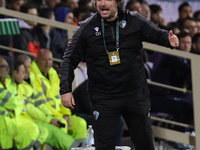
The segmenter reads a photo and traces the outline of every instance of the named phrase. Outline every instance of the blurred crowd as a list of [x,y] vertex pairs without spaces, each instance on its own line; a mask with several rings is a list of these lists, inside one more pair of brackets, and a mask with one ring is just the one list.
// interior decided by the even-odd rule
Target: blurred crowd
[[[30,56],[9,51],[4,49],[0,49],[0,149],[11,149],[14,147],[17,149],[30,149],[45,148],[44,144],[47,143],[56,149],[69,149],[72,147],[85,146],[86,142],[87,121],[91,124],[91,118],[87,119],[91,111],[87,104],[83,109],[84,102],[89,103],[86,86],[88,82],[83,82],[79,89],[75,91],[77,106],[73,112],[62,105],[59,92],[59,86],[60,80],[58,74],[60,64],[57,62],[53,62],[53,58],[61,59],[69,42],[67,30],[58,29],[47,24],[42,24],[35,22],[17,18],[20,30],[20,34],[11,36],[0,34],[0,45],[12,47],[35,54]],[[169,55],[143,49],[142,48],[141,53],[143,55],[146,74],[147,79],[157,82],[185,89],[185,92],[182,92],[156,86],[149,85],[151,106],[151,112],[155,114],[159,113],[163,113],[171,115],[175,121],[194,125],[193,112],[193,101],[191,91],[192,91],[191,70],[191,63],[188,59]],[[146,20],[154,23],[154,25],[165,30],[171,30],[176,34],[179,39],[179,45],[176,49],[187,53],[200,54],[200,9],[192,14],[192,8],[188,2],[184,2],[178,7],[179,17],[176,22],[166,22],[162,12],[162,6],[155,4],[148,5],[148,1],[142,0],[128,0],[124,8],[142,15]],[[93,1],[89,0],[0,0],[0,7],[7,9],[45,18],[54,21],[59,21],[71,25],[78,26],[79,22],[84,20],[96,12]],[[120,145],[120,139],[123,134],[123,117],[118,141],[116,145]],[[13,17],[0,14],[0,19],[12,18]],[[191,129],[179,128],[174,129],[185,132]],[[87,80],[86,73],[84,73],[84,80]],[[83,69],[87,66],[84,63]]]

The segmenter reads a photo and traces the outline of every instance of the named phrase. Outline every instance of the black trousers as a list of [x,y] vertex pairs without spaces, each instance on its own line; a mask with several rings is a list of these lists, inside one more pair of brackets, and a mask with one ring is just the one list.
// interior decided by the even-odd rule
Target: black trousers
[[117,97],[103,96],[98,95],[90,94],[90,96],[92,103],[92,110],[94,119],[94,123],[95,149],[98,150],[115,150],[115,144],[117,136],[117,132],[119,127],[120,117],[122,115],[128,127],[131,137],[131,139],[134,145],[136,150],[154,150],[151,125],[150,115],[149,110],[150,112],[150,103],[149,99],[141,95],[140,90],[139,93],[123,96]]

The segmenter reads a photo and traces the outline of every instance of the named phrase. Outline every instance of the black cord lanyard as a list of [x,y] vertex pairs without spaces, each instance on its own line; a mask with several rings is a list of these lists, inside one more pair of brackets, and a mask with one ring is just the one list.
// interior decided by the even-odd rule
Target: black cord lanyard
[[[119,21],[117,17],[116,28],[116,51],[119,51]],[[105,26],[104,21],[105,20],[101,19],[101,23],[102,29],[103,39],[105,50],[107,53],[108,55],[109,53],[109,52],[106,45],[105,36],[105,27],[104,29]]]

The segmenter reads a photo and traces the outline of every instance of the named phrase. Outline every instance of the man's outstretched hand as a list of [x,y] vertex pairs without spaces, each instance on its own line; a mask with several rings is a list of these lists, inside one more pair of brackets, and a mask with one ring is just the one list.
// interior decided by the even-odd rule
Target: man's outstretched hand
[[169,35],[169,41],[172,47],[178,47],[179,45],[179,40],[177,36],[173,34],[173,32],[174,31],[170,30]]

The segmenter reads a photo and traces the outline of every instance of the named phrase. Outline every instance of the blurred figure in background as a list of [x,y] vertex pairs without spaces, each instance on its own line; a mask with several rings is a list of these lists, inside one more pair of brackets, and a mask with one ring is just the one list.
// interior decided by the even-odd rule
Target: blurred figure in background
[[[15,119],[12,118],[17,115],[16,111],[17,106],[18,106],[15,100],[15,96],[10,93],[11,92],[7,90],[7,83],[10,82],[9,77],[9,68],[8,64],[5,59],[3,59],[0,55],[0,87],[1,91],[0,98],[0,125],[1,123],[0,130],[0,148],[3,149],[29,149],[33,150],[31,148],[33,145],[31,138],[27,130],[24,128],[17,125]],[[6,99],[6,102],[3,101]]]
[[36,60],[32,61],[31,66],[31,71],[35,76],[35,78],[31,78],[33,85],[32,86],[36,89],[38,93],[42,93],[41,95],[43,99],[41,99],[40,104],[45,103],[45,104],[48,108],[48,113],[47,110],[42,110],[45,114],[49,114],[49,110],[53,115],[54,117],[62,119],[64,121],[65,127],[69,127],[64,131],[80,142],[86,142],[87,132],[86,134],[87,126],[86,121],[80,117],[73,115],[72,114],[70,109],[66,108],[62,105],[61,98],[59,92],[59,87],[60,79],[56,70],[52,68],[53,60],[52,53],[50,50],[46,49],[41,49],[38,53]]
[[20,7],[27,1],[25,0],[6,0],[6,8],[11,10],[20,11]]
[[89,11],[87,10],[86,10],[83,8],[76,8],[73,10],[74,18],[72,24],[73,25],[78,26],[78,24],[81,20],[82,21],[83,16]]
[[126,5],[126,9],[130,10],[131,11],[135,11],[141,14],[142,9],[141,6],[141,5],[138,0],[129,0]]
[[[34,55],[35,53],[34,57],[36,57],[37,52],[39,51],[40,47],[37,35],[33,32],[32,28],[37,25],[37,22],[30,21],[26,20],[18,19],[19,23],[20,31],[20,35],[17,35],[13,36],[13,46],[16,48],[33,53]],[[39,15],[38,14],[37,7],[34,5],[30,3],[25,3],[21,6],[20,11],[20,12],[35,16]]]
[[[40,43],[40,47],[43,48],[45,48],[50,49],[53,54],[53,57],[56,58],[61,59],[63,54],[66,47],[64,39],[61,36],[60,32],[55,28],[53,28],[49,25],[42,24],[38,24],[33,30],[35,34],[37,34]],[[53,21],[55,20],[54,12],[51,9],[47,8],[41,8],[39,11],[39,16],[44,18],[49,19]],[[58,67],[56,63],[55,69],[56,68]]]
[[[41,49],[42,48],[46,48],[50,49],[51,42],[50,31],[52,27],[50,25],[46,24],[39,24],[33,28],[33,31],[38,37]],[[38,14],[39,12],[39,17],[45,18],[50,20],[54,21],[55,19],[53,11],[49,8],[40,8]]]
[[178,35],[177,33],[177,37],[179,38],[179,45],[178,49],[186,52],[190,52],[191,51],[192,43],[192,39],[189,33],[188,33],[184,31],[182,33],[181,31]]
[[45,3],[45,0],[27,0],[28,2],[33,4],[37,6],[39,8],[47,7]]
[[75,10],[74,9],[79,7],[78,2],[77,0],[61,0],[61,1],[56,7],[56,8],[61,7],[67,7],[71,9],[71,10]]
[[198,11],[195,11],[193,15],[194,19],[199,20],[200,22],[200,10],[196,10]]
[[[21,5],[25,3],[27,1],[25,0],[0,0],[0,7],[5,7],[6,5],[6,9],[17,11],[21,11],[20,10]],[[6,46],[9,47],[13,47],[13,43],[12,43],[13,41],[12,36],[8,35],[0,35],[0,45]],[[13,55],[14,54],[10,51],[2,49],[0,49],[0,53],[2,56],[2,57],[6,59],[9,64],[10,68],[11,66],[11,64],[13,60],[12,61]],[[12,18],[11,16],[7,16],[7,15],[0,14],[0,19],[11,18]]]
[[6,4],[5,6],[5,0],[0,0],[0,7],[5,8]]
[[171,29],[175,27],[180,28],[178,29],[182,29],[183,25],[183,20],[188,17],[192,17],[191,18],[193,17],[192,10],[192,8],[188,2],[184,2],[180,4],[178,9],[179,15],[179,17],[177,21],[176,22],[172,22],[168,23],[168,27]]
[[194,35],[192,39],[192,48],[191,52],[196,54],[200,55],[200,33],[198,33]]
[[151,21],[157,26],[163,29],[167,29],[167,23],[163,17],[162,13],[162,9],[160,5],[154,4],[152,4],[148,7],[150,7],[151,13]]
[[[72,24],[74,17],[74,15],[71,9],[67,7],[65,7],[61,6],[63,7],[58,7],[54,12],[55,16],[55,20],[58,21],[69,24]],[[56,28],[56,31],[57,29],[60,33],[62,38],[64,39],[65,47],[67,47],[68,43],[68,34],[67,30],[63,30],[63,29]],[[62,57],[62,56],[63,55],[59,56]]]
[[45,0],[45,3],[48,8],[52,10],[54,10],[56,5],[61,1],[59,0]]
[[141,15],[142,15],[149,20],[151,19],[151,11],[149,6],[147,5],[149,4],[143,3],[142,2],[141,7],[142,8]]
[[198,10],[194,12],[194,16],[193,14],[195,21],[196,19],[198,29],[198,33],[200,33],[200,10]]
[[90,12],[96,12],[96,9],[95,9],[92,1],[90,0],[79,0],[78,2],[79,8],[81,8],[89,11]]
[[192,38],[194,34],[198,33],[198,26],[196,20],[192,19],[194,18],[189,18],[189,17],[183,20],[183,30],[189,31],[187,32],[189,33]]
[[[66,7],[58,7],[54,12],[55,16],[55,20],[58,21],[65,23],[71,24],[73,21],[74,17],[73,13],[70,8]],[[67,32],[66,30],[58,29],[61,33],[61,34],[64,39],[66,35],[67,37]]]

